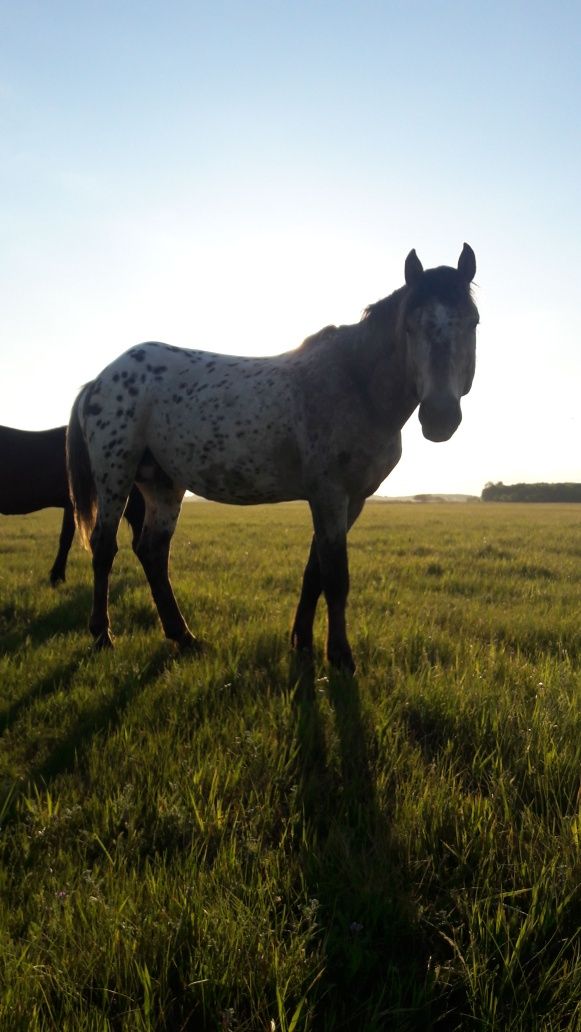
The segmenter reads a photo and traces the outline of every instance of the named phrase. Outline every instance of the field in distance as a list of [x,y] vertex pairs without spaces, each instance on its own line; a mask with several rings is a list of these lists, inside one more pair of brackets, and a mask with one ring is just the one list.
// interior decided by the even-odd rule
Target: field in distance
[[580,772],[581,768],[581,508],[563,505],[396,505],[371,502],[350,535],[351,591],[349,618],[357,678],[330,673],[323,660],[324,612],[317,619],[317,652],[313,671],[296,665],[287,640],[311,534],[307,507],[299,504],[250,508],[186,505],[174,540],[172,570],[175,590],[192,630],[208,643],[202,657],[178,656],[163,638],[140,566],[123,527],[110,590],[115,652],[95,655],[89,651],[90,558],[73,545],[66,584],[54,591],[47,585],[61,518],[57,511],[0,519],[0,1029],[7,1032],[141,1030],[309,1032],[442,1029],[514,1032],[577,1032],[581,1026]]

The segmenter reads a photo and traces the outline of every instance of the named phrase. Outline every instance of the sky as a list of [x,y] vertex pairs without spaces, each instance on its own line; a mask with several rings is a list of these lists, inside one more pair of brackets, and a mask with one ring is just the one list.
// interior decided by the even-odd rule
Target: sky
[[289,350],[323,325],[357,322],[366,306],[404,284],[404,258],[413,246],[425,266],[454,265],[466,240],[478,258],[475,293],[481,317],[475,382],[463,403],[464,421],[450,442],[436,445],[423,439],[416,414],[405,427],[403,459],[379,491],[393,496],[432,492],[479,494],[487,481],[581,481],[581,130],[581,6],[578,1],[442,0],[218,0],[208,1],[0,0],[0,423],[36,430],[66,423],[78,388],[131,345],[149,339],[227,353],[263,356]]

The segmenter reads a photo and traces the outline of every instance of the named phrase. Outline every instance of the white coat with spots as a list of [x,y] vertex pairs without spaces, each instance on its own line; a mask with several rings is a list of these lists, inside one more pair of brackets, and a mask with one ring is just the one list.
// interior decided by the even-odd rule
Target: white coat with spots
[[328,659],[337,666],[355,669],[344,622],[349,583],[345,536],[365,503],[398,462],[401,454],[401,428],[418,405],[424,435],[435,442],[449,439],[461,421],[460,399],[470,388],[475,368],[475,329],[479,317],[469,289],[476,269],[473,251],[465,244],[457,268],[441,267],[425,271],[413,250],[405,261],[405,286],[368,308],[356,325],[324,328],[292,352],[269,358],[246,358],[182,349],[151,341],[134,347],[118,358],[80,392],[73,409],[67,437],[69,480],[79,529],[90,541],[93,554],[94,596],[90,627],[98,647],[111,645],[108,612],[108,578],[116,550],[116,529],[134,482],[144,496],[146,512],[141,537],[133,545],[144,568],[167,637],[186,648],[197,645],[176,603],[168,576],[169,547],[186,489],[214,501],[246,504],[306,499],[312,511],[314,534],[291,638],[296,649],[311,651],[315,607],[322,591],[328,606]]

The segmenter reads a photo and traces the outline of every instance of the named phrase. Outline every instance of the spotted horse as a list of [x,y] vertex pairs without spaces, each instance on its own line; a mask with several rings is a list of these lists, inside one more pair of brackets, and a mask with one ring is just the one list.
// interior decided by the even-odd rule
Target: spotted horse
[[461,422],[460,398],[470,390],[474,374],[478,312],[470,291],[477,266],[473,250],[465,243],[456,267],[442,266],[425,271],[414,249],[405,260],[405,285],[366,309],[359,323],[324,329],[305,340],[296,350],[273,357],[238,357],[147,342],[129,349],[82,389],[73,406],[67,440],[69,478],[77,524],[93,555],[94,594],[89,626],[98,648],[112,646],[108,608],[109,577],[117,547],[115,534],[133,482],[146,500],[143,530],[133,546],[145,572],[166,636],[183,648],[199,648],[176,602],[168,572],[170,545],[186,489],[213,501],[243,505],[305,499],[311,510],[314,532],[292,631],[292,645],[298,650],[312,652],[315,609],[321,593],[325,595],[328,617],[327,657],[331,664],[353,672],[354,661],[346,630],[346,606],[349,588],[347,534],[363,507],[401,457],[401,429],[417,407],[424,436],[434,442],[448,441]]

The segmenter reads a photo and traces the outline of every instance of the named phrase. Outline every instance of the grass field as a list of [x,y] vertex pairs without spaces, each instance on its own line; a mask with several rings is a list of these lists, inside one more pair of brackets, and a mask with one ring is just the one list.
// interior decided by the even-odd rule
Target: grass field
[[47,584],[58,536],[58,512],[0,519],[0,1025],[5,1032],[137,1030],[314,1030],[478,1030],[563,1032],[581,1029],[580,769],[581,765],[581,506],[370,504],[350,536],[351,580],[350,625],[358,677],[333,675],[323,663],[324,613],[319,616],[315,672],[298,669],[288,649],[288,634],[310,536],[307,508],[300,505],[243,509],[191,503],[185,507],[173,549],[173,582],[192,629],[209,643],[202,658],[178,657],[164,640],[125,528],[114,570],[111,606],[116,651],[92,655],[86,630],[90,601],[90,561],[74,546],[66,585],[53,592]]

